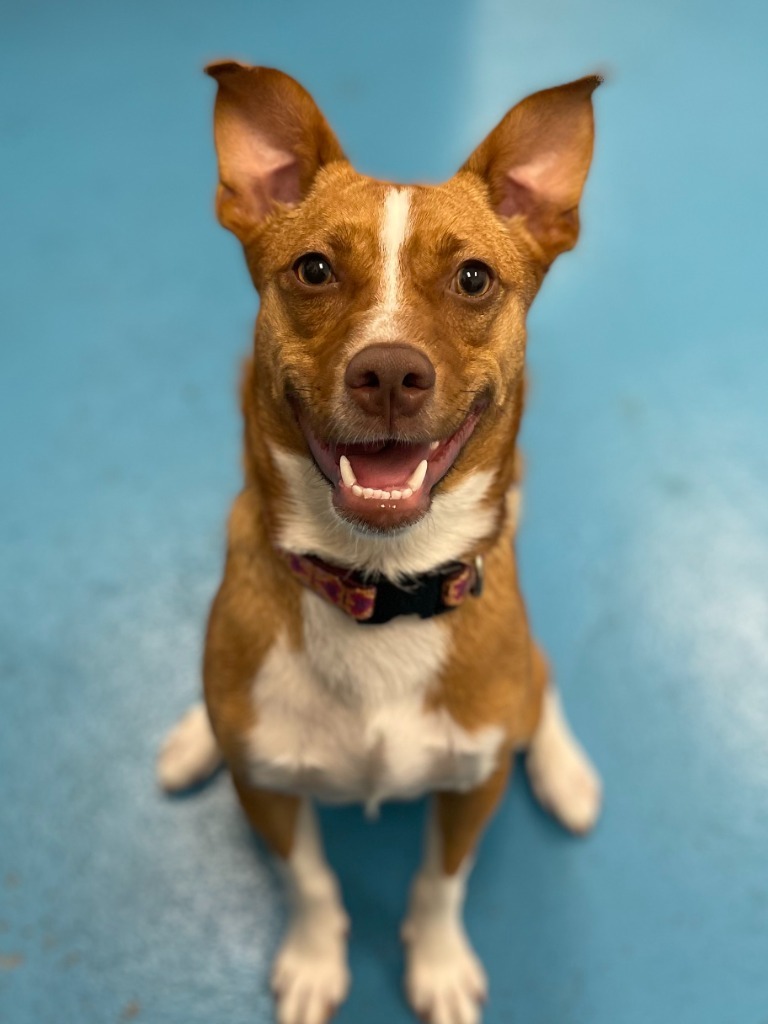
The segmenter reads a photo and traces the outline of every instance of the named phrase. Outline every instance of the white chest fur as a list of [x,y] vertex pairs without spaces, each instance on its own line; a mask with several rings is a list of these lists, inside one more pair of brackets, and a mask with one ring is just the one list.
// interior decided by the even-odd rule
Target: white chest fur
[[471,734],[457,725],[445,710],[424,711],[424,701],[448,655],[449,633],[438,621],[408,617],[375,627],[360,626],[310,592],[303,595],[304,651],[293,651],[281,636],[268,654],[253,686],[257,723],[248,742],[253,779],[257,785],[307,795],[334,802],[363,802],[371,812],[385,799],[411,798],[434,789],[471,790],[492,772],[503,736],[501,727],[489,727]]

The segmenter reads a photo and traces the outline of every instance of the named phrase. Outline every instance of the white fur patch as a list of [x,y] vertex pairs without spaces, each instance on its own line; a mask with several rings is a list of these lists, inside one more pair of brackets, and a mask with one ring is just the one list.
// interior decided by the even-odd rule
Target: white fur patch
[[433,817],[430,822],[425,862],[414,883],[407,916],[401,933],[406,946],[406,990],[411,1006],[418,1016],[432,1024],[478,1024],[480,1017],[480,1004],[487,995],[487,983],[485,973],[466,936],[462,918],[466,884],[471,862],[465,862],[456,874],[449,876],[442,871],[440,837]]
[[595,825],[601,809],[602,793],[600,778],[583,750],[572,734],[563,713],[557,692],[550,687],[545,695],[541,720],[530,746],[526,764],[533,791],[541,804],[566,828],[577,833],[584,833]]
[[306,650],[292,651],[282,635],[271,649],[255,681],[252,693],[258,721],[249,738],[249,758],[254,784],[317,797],[332,802],[363,802],[371,813],[386,799],[409,799],[436,789],[471,790],[492,773],[503,738],[502,727],[492,726],[471,734],[459,726],[445,710],[424,711],[424,699],[448,656],[448,632],[436,621],[405,617],[374,627],[361,626],[308,590],[302,597]]
[[448,658],[449,634],[437,618],[423,620],[415,616],[403,616],[381,626],[362,626],[312,592],[306,591],[302,596],[302,611],[305,647],[312,670],[333,694],[348,707],[376,711],[397,700],[423,701],[426,692],[441,671]]
[[358,351],[374,343],[403,341],[403,329],[401,318],[404,300],[403,278],[404,272],[403,249],[409,237],[410,225],[411,190],[407,188],[391,188],[387,189],[383,203],[379,234],[380,268],[378,272],[378,286],[374,303],[360,322],[358,329],[352,332],[342,357],[348,361]]
[[277,545],[297,554],[313,553],[335,564],[366,571],[382,573],[392,580],[432,570],[451,561],[460,560],[480,541],[490,535],[496,526],[496,511],[484,502],[493,477],[487,470],[470,474],[452,489],[435,495],[429,512],[416,524],[394,534],[362,533],[343,521],[333,509],[331,488],[308,457],[287,452],[275,446],[269,447],[288,489],[288,495],[281,513]]
[[325,860],[312,808],[304,800],[299,811],[291,854],[283,866],[291,902],[291,917],[288,930],[275,959],[272,971],[272,982],[279,1024],[325,1024],[330,1010],[338,1006],[347,994],[349,983],[346,948],[348,919],[341,903],[337,883]]
[[384,201],[384,211],[380,236],[380,243],[383,259],[383,286],[379,301],[383,309],[394,312],[398,309],[402,300],[402,270],[401,251],[408,235],[410,199],[409,190],[405,188],[389,188]]

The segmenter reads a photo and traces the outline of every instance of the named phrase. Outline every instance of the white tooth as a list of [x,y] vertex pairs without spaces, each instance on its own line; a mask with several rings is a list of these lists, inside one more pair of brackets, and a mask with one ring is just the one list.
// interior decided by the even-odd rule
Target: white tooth
[[352,488],[356,483],[356,478],[348,458],[342,454],[339,464],[342,480],[347,487]]
[[430,450],[433,451],[437,449],[439,447],[440,443],[439,441],[435,441],[430,444]]
[[401,497],[404,499],[410,498],[413,494],[413,490],[409,487],[401,492]]
[[368,499],[372,498],[374,494],[374,490],[369,487],[363,488],[363,494],[364,498]]
[[380,489],[374,489],[373,494],[374,495],[372,495],[374,499],[381,499],[384,495],[385,492]]
[[388,500],[390,497],[390,491],[380,490],[375,492],[374,497],[379,499]]
[[353,484],[352,490],[355,495],[359,497],[363,495],[363,488],[357,484]]
[[423,483],[428,469],[428,463],[426,459],[421,461],[412,475],[407,482],[407,486],[413,489],[413,491],[417,491]]
[[399,490],[392,490],[390,493],[390,497],[394,500],[400,500],[402,496],[402,492]]

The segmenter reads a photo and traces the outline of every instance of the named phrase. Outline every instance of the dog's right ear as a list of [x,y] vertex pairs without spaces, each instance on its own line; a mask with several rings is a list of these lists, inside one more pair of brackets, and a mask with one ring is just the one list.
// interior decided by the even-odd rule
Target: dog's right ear
[[211,64],[204,70],[219,83],[214,116],[214,130],[219,170],[219,181],[216,206],[220,222],[244,243],[277,203],[291,205],[299,203],[310,187],[318,170],[328,163],[345,159],[344,153],[322,114],[309,93],[291,77],[275,69],[246,66],[232,61]]

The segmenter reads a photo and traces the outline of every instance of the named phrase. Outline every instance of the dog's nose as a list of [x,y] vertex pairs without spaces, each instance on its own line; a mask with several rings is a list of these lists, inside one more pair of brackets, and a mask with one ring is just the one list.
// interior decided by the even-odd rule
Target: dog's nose
[[435,387],[435,368],[427,355],[410,345],[381,343],[368,346],[353,357],[346,368],[344,380],[349,395],[365,413],[383,418],[389,423],[397,417],[409,417],[418,413]]

